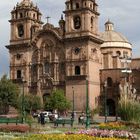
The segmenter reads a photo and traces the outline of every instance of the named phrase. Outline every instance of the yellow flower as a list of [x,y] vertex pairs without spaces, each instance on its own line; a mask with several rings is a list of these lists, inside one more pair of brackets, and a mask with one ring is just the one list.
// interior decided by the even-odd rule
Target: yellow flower
[[44,135],[39,134],[37,135],[32,135],[26,138],[19,138],[14,140],[127,140],[129,139],[125,139],[113,138],[100,138],[91,136],[83,135],[71,135],[57,134],[49,134],[51,135],[44,134]]

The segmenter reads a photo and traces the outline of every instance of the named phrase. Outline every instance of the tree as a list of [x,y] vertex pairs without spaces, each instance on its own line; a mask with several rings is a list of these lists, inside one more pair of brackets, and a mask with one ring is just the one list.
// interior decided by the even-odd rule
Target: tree
[[[42,106],[40,97],[35,95],[30,94],[26,94],[24,97],[24,105],[25,111],[28,113],[32,113],[30,112],[35,111],[41,109]],[[23,99],[23,97],[22,94],[19,98],[18,102],[19,106],[18,104],[20,112],[24,110],[22,110],[23,104],[22,106],[23,101],[22,103]]]
[[59,112],[63,112],[69,109],[70,109],[71,105],[69,101],[68,101],[64,95],[64,91],[62,90],[54,90],[51,95],[49,99],[46,101],[45,106],[45,110],[57,110]]
[[1,112],[0,113],[3,113],[4,114],[8,112],[9,108],[9,106],[16,107],[17,107],[17,101],[19,90],[18,86],[16,84],[12,83],[12,81],[6,77],[8,76],[6,75],[4,75],[0,80],[0,106],[1,110],[0,108]]

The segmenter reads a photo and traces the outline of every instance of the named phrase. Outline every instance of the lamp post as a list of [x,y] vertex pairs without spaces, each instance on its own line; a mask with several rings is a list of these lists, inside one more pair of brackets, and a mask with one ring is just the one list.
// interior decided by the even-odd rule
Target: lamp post
[[24,84],[25,82],[23,76],[22,78],[22,89],[23,87],[22,92],[22,123],[26,122],[25,121],[25,111],[24,98]]
[[119,94],[119,84],[116,80],[115,87],[116,99],[116,121],[118,121],[118,106]]
[[74,119],[74,107],[75,109],[74,102],[75,104],[74,95],[74,87],[72,87],[73,95],[73,106],[72,117],[73,121]]
[[88,84],[88,76],[86,79],[86,129],[89,128],[90,124],[89,115],[89,95],[88,91],[89,93]]
[[129,73],[133,73],[132,72],[130,68],[128,68],[128,64],[131,63],[131,58],[129,58],[126,54],[125,57],[122,59],[121,60],[122,63],[124,63],[124,69],[120,71],[123,73],[125,73],[125,83],[126,89],[126,93],[125,98],[128,94],[128,83],[126,82],[128,82],[127,79],[128,77],[129,79]]
[[105,112],[105,124],[107,121],[107,81],[105,81],[104,86],[104,100]]

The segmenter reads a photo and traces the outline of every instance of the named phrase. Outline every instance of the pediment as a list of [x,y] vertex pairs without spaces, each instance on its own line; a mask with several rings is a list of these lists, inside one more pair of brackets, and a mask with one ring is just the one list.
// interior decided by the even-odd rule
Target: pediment
[[45,39],[50,38],[54,41],[57,42],[57,41],[61,42],[63,38],[62,39],[61,33],[58,33],[60,32],[56,29],[52,27],[54,26],[48,25],[49,26],[37,32],[33,37],[31,43],[32,44],[36,45],[39,40],[42,39],[42,40]]

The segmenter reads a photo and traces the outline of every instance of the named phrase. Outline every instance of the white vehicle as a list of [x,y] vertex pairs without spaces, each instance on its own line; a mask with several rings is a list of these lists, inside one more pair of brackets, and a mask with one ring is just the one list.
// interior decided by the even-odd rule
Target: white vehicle
[[54,113],[49,116],[50,121],[53,121],[57,119],[58,118],[58,114],[56,113]]
[[50,119],[49,118],[50,115],[51,117],[52,113],[48,111],[43,111],[42,113],[44,114],[45,122],[49,122]]
[[41,113],[43,113],[45,117],[50,117],[48,116],[52,115],[52,113],[48,111],[44,111]]

